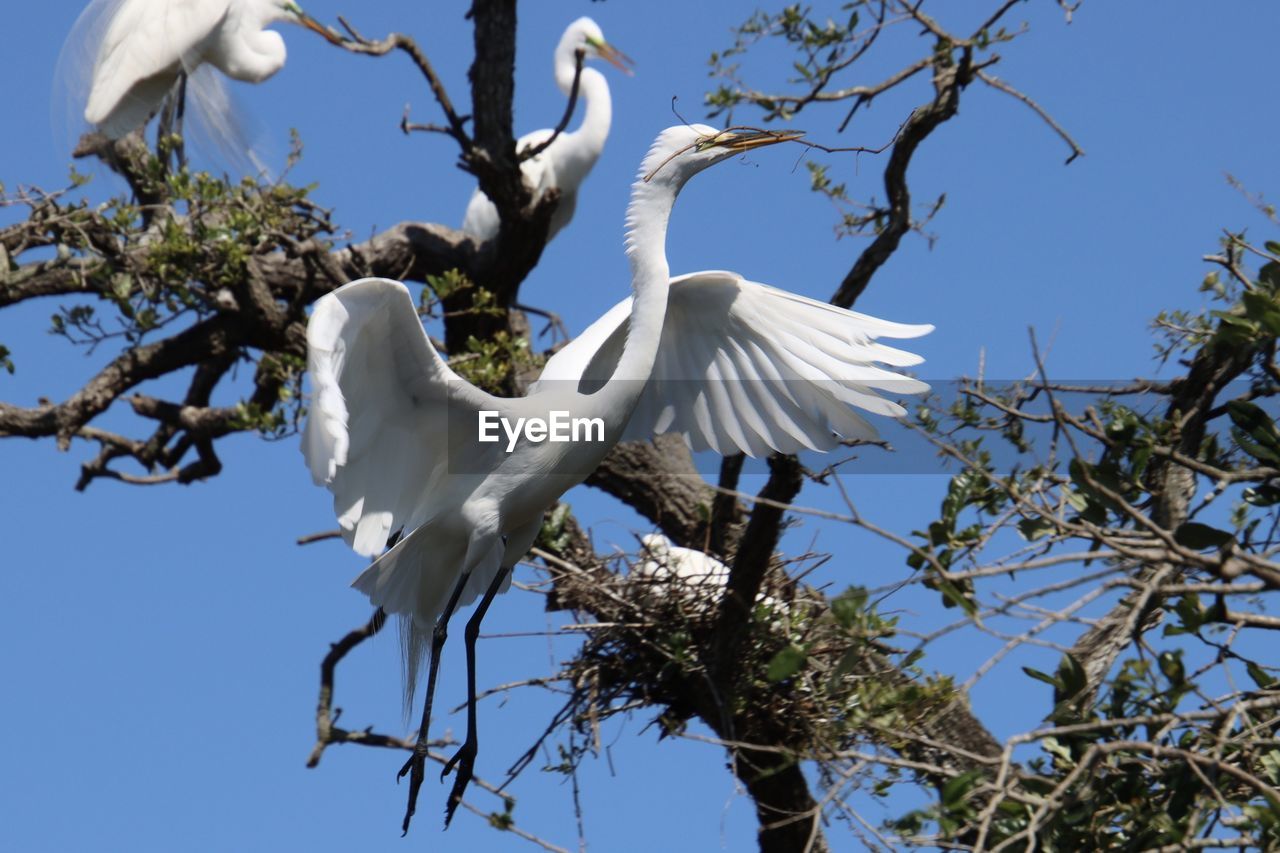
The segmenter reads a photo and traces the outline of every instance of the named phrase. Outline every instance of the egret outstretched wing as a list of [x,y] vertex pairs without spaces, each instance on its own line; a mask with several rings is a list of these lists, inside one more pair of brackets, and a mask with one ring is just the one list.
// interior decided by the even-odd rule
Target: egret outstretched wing
[[[933,326],[891,323],[757,283],[730,272],[704,271],[672,279],[657,361],[624,436],[628,441],[666,432],[684,433],[694,451],[743,452],[755,456],[806,449],[829,450],[842,439],[873,438],[877,432],[854,408],[896,418],[905,414],[901,406],[877,393],[912,394],[928,391],[928,385],[880,366],[905,367],[921,362],[918,356],[877,342],[879,338],[913,338],[930,332]],[[591,394],[612,376],[626,339],[632,301],[627,298],[549,360],[538,383],[576,382],[579,390]]]
[[[423,780],[436,674],[449,620],[460,601],[484,591],[466,632],[468,733],[446,770],[458,770],[445,812],[447,824],[470,782],[477,751],[475,646],[487,607],[508,582],[510,570],[538,534],[544,509],[589,474],[627,426],[639,435],[673,428],[723,452],[828,447],[841,438],[873,432],[852,406],[893,414],[903,410],[875,394],[900,382],[908,392],[926,387],[877,366],[915,364],[915,356],[875,343],[876,337],[912,337],[929,329],[888,324],[714,271],[669,281],[664,246],[671,210],[682,187],[694,174],[741,153],[799,138],[795,132],[714,129],[703,125],[677,125],[660,134],[643,161],[626,215],[635,301],[621,304],[551,361],[543,378],[525,399],[500,400],[463,383],[431,347],[404,286],[376,278],[349,285],[320,300],[307,333],[315,392],[303,447],[314,477],[333,491],[341,525],[357,552],[375,554],[393,529],[405,528],[407,535],[365,570],[355,583],[379,608],[406,616],[408,667],[414,671],[429,632],[431,665],[417,748],[399,774],[409,776],[409,803],[402,828],[407,832]],[[479,413],[488,410],[525,432],[505,448],[479,440]],[[546,421],[572,410],[577,419],[601,424],[598,438],[555,437]],[[548,385],[557,378],[570,384],[564,389]]]
[[[360,555],[380,554],[394,529],[413,530],[437,514],[443,483],[450,474],[465,476],[475,464],[477,414],[482,409],[506,412],[506,402],[480,390],[458,377],[431,345],[406,286],[387,279],[364,279],[344,286],[318,300],[308,326],[309,369],[314,389],[302,450],[315,481],[333,492],[335,509],[345,539]],[[463,461],[461,447],[471,454]]]

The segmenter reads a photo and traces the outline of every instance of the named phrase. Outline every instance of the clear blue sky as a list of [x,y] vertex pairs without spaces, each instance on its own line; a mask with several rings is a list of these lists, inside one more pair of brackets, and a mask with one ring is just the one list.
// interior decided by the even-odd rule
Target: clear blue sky
[[[17,850],[122,849],[520,849],[466,813],[439,838],[445,788],[427,779],[411,839],[398,839],[405,787],[393,784],[400,754],[350,747],[331,749],[317,771],[302,767],[312,743],[318,663],[328,643],[369,615],[366,601],[347,587],[362,561],[334,543],[296,548],[294,537],[333,526],[327,494],[311,485],[293,440],[280,446],[241,436],[223,444],[224,473],[206,485],[142,489],[102,481],[82,495],[71,490],[88,445],[58,454],[50,442],[0,441],[0,613],[5,649],[0,656],[0,847]],[[939,327],[914,347],[928,358],[921,375],[938,381],[973,371],[985,346],[988,377],[1028,372],[1027,327],[1054,341],[1049,367],[1058,377],[1124,378],[1153,372],[1147,322],[1161,308],[1198,306],[1196,287],[1222,227],[1265,230],[1265,223],[1222,178],[1229,171],[1254,190],[1279,194],[1272,60],[1280,9],[1264,3],[1086,3],[1068,28],[1051,0],[1036,0],[1012,12],[1033,27],[994,70],[1034,96],[1080,139],[1089,156],[1063,168],[1066,151],[1039,120],[1007,96],[974,86],[956,118],[925,143],[910,174],[918,200],[947,192],[934,248],[910,238],[857,307],[888,318]],[[749,3],[525,3],[519,38],[517,131],[553,125],[564,104],[550,77],[550,52],[567,21],[587,13],[639,64],[632,80],[611,73],[616,119],[609,146],[581,195],[574,224],[550,247],[522,291],[524,301],[557,309],[577,332],[626,292],[621,219],[634,169],[655,133],[672,123],[671,97],[689,120],[700,119],[709,51],[725,47]],[[267,84],[241,93],[279,152],[296,126],[307,146],[295,180],[320,184],[315,195],[357,239],[403,219],[458,223],[472,187],[446,138],[402,136],[395,128],[406,100],[419,120],[435,120],[432,100],[407,60],[348,56],[291,27],[287,68]],[[812,194],[792,151],[771,150],[700,176],[679,201],[668,250],[674,272],[720,267],[815,297],[828,298],[862,244],[832,239],[830,206]],[[657,740],[643,716],[605,729],[609,760],[587,761],[581,776],[588,841],[599,851],[753,849],[754,817],[713,746]],[[5,81],[0,181],[57,187],[66,175],[65,144],[49,132],[49,85],[60,44],[79,10],[69,2],[7,4],[0,77]],[[31,405],[40,395],[63,399],[91,374],[97,361],[44,334],[53,302],[0,312],[0,340],[14,351],[17,375],[0,375],[0,400]],[[312,1],[307,8],[324,20],[346,11],[370,35],[396,29],[415,34],[462,102],[471,37],[463,3]],[[390,632],[349,659],[338,674],[344,725],[400,729],[397,643]],[[495,780],[546,723],[554,706],[533,691],[483,705],[479,775]],[[901,555],[840,527],[804,524],[795,541],[841,554],[822,579],[877,586],[905,576]],[[936,476],[850,478],[853,494],[882,526],[910,530],[934,513],[946,481]],[[569,849],[577,846],[569,787],[532,769],[514,785],[519,824]],[[1003,733],[1033,725],[1048,706],[1010,663],[985,680],[972,697],[977,712]],[[569,648],[537,636],[485,640],[480,650],[483,686],[547,673]],[[604,548],[643,530],[627,509],[582,489],[576,506]],[[926,91],[923,79],[904,98],[879,101],[850,127],[845,144],[879,144]],[[551,623],[533,596],[515,592],[494,604],[491,632],[542,631]],[[857,195],[880,194],[878,160],[827,159]],[[958,643],[932,661],[965,677],[986,655]],[[445,656],[442,705],[462,698],[460,643]],[[813,112],[800,122],[817,140],[837,144],[838,112]],[[835,497],[810,489],[801,502],[832,506]],[[970,2],[961,5],[973,18],[993,4]],[[857,847],[833,828],[837,850]],[[436,725],[463,728],[458,715]]]

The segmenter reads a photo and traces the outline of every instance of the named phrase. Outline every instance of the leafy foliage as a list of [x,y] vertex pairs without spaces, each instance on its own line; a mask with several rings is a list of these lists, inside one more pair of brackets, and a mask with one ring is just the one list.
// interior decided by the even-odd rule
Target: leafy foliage
[[[975,628],[1008,640],[1007,652],[1043,634],[1071,642],[1052,673],[1023,665],[1028,678],[1053,688],[1041,728],[1010,739],[1005,755],[989,769],[958,771],[940,788],[937,802],[896,819],[891,827],[910,843],[943,841],[987,849],[1157,849],[1225,842],[1268,849],[1280,843],[1275,738],[1280,726],[1273,634],[1280,622],[1260,610],[1275,605],[1280,573],[1275,563],[1280,439],[1273,413],[1280,386],[1276,349],[1274,262],[1269,259],[1247,275],[1242,258],[1270,254],[1228,234],[1219,262],[1236,284],[1209,288],[1217,304],[1198,314],[1180,314],[1179,328],[1171,333],[1166,313],[1155,325],[1181,351],[1186,373],[1170,382],[1092,387],[1059,384],[1045,376],[999,389],[966,382],[955,404],[923,408],[916,424],[958,466],[934,522],[905,559],[947,607],[964,606]],[[1066,630],[1109,587],[1125,595],[1085,633]],[[1031,579],[1056,566],[1080,567],[1054,581]],[[1020,610],[1034,627],[1020,632],[1012,627]]]

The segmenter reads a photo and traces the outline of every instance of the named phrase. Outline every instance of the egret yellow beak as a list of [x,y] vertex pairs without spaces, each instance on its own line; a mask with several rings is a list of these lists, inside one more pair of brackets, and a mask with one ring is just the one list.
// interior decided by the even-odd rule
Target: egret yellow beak
[[738,153],[779,143],[798,140],[804,136],[804,131],[789,130],[779,131],[748,129],[722,131],[715,136],[702,140],[697,144],[700,151],[712,147],[720,147]]
[[719,131],[712,135],[704,137],[674,153],[643,178],[647,183],[670,161],[681,154],[690,150],[701,152],[713,148],[723,148],[731,154],[741,153],[757,148],[797,140],[804,136],[804,132],[795,130],[779,131],[762,130],[753,128],[736,127]]
[[633,66],[635,65],[634,61],[624,53],[605,41],[588,38],[587,42],[594,48],[600,57],[628,76],[634,76]]
[[298,23],[304,27],[317,33],[332,44],[341,44],[343,40],[328,27],[320,23],[304,11],[295,3],[290,2],[285,4],[285,8],[296,17]]

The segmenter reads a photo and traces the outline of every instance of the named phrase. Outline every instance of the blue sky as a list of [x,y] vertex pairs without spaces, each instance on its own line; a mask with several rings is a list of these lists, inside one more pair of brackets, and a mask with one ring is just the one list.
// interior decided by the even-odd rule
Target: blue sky
[[[392,849],[436,843],[455,850],[520,848],[467,813],[441,838],[437,818],[447,789],[427,779],[410,842],[398,839],[405,790],[393,783],[401,755],[352,747],[332,748],[317,771],[302,766],[311,745],[318,662],[328,644],[367,616],[368,604],[347,586],[363,561],[333,542],[298,549],[295,537],[333,526],[327,493],[312,486],[295,444],[236,437],[223,444],[224,473],[205,485],[142,489],[102,481],[81,495],[71,489],[89,446],[59,454],[50,442],[0,441],[0,621],[5,627],[0,752],[0,844],[9,849]],[[1203,261],[1224,226],[1270,237],[1265,221],[1223,179],[1228,171],[1253,190],[1280,194],[1270,61],[1280,10],[1269,4],[1086,3],[1068,27],[1051,0],[1034,0],[1011,13],[1032,27],[994,70],[1046,106],[1080,141],[1088,155],[1064,168],[1065,148],[1034,115],[1006,96],[975,86],[966,93],[959,115],[925,143],[910,173],[918,201],[947,193],[933,248],[913,237],[877,277],[857,308],[898,321],[936,323],[937,332],[911,345],[928,358],[920,375],[939,381],[975,371],[982,349],[990,378],[1028,373],[1028,327],[1053,343],[1048,368],[1059,377],[1110,379],[1152,374],[1149,319],[1163,308],[1199,306]],[[708,56],[752,7],[738,2],[642,3],[525,3],[519,37],[517,131],[553,125],[564,105],[550,75],[550,52],[565,24],[587,13],[638,63],[634,79],[609,72],[616,118],[609,146],[579,198],[576,220],[550,247],[522,291],[523,301],[556,309],[577,332],[626,293],[621,220],[634,170],[656,132],[672,123],[671,98],[689,121],[701,119]],[[406,101],[419,121],[437,118],[428,92],[406,59],[352,57],[288,27],[289,64],[274,80],[239,93],[279,153],[296,127],[307,147],[294,181],[318,183],[315,196],[357,240],[403,219],[458,223],[473,185],[446,138],[401,135],[396,126]],[[832,237],[832,209],[810,191],[794,151],[773,149],[700,175],[679,200],[667,248],[674,273],[719,267],[814,297],[828,298],[863,244]],[[607,728],[608,758],[585,762],[581,776],[587,838],[594,849],[612,851],[752,849],[755,818],[713,746],[657,740],[643,716]],[[59,48],[79,9],[71,3],[9,4],[1,62],[6,119],[0,142],[0,182],[56,187],[66,178],[66,142],[50,133],[50,82]],[[0,313],[0,341],[13,350],[18,373],[0,376],[0,400],[30,405],[40,396],[63,398],[93,373],[96,361],[43,333],[55,305],[46,302]],[[472,34],[458,3],[315,1],[307,8],[325,21],[344,11],[369,35],[396,29],[416,35],[461,102]],[[390,631],[352,656],[338,674],[344,725],[400,729],[397,642]],[[483,704],[479,775],[495,780],[543,728],[555,706],[535,690]],[[837,553],[821,580],[875,586],[904,577],[903,556],[843,527],[805,522],[792,541]],[[942,477],[848,476],[852,496],[882,526],[909,531],[931,517],[946,483]],[[577,846],[570,789],[535,766],[513,785],[518,824],[566,848]],[[972,696],[976,711],[1002,734],[1035,724],[1048,700],[1009,663],[984,680]],[[900,96],[878,101],[837,138],[841,110],[805,114],[798,124],[825,143],[879,145],[927,91],[922,79]],[[482,642],[482,686],[548,673],[570,648],[535,635]],[[573,497],[601,546],[631,546],[644,527],[627,509],[582,488]],[[541,632],[552,623],[531,594],[513,593],[496,602],[487,625],[491,633]],[[859,195],[879,194],[879,160],[834,154],[822,160]],[[988,649],[956,643],[928,661],[967,677]],[[446,653],[441,705],[462,700],[461,644]],[[811,488],[801,503],[838,508],[834,495]],[[941,18],[961,29],[992,4],[968,2],[967,19]],[[762,86],[786,73],[757,62]],[[893,63],[924,48],[905,37]],[[837,827],[831,833],[837,849],[858,849]],[[856,82],[877,80],[888,65],[870,66]],[[462,733],[460,715],[436,723]],[[1015,688],[1028,703],[1006,701]]]

